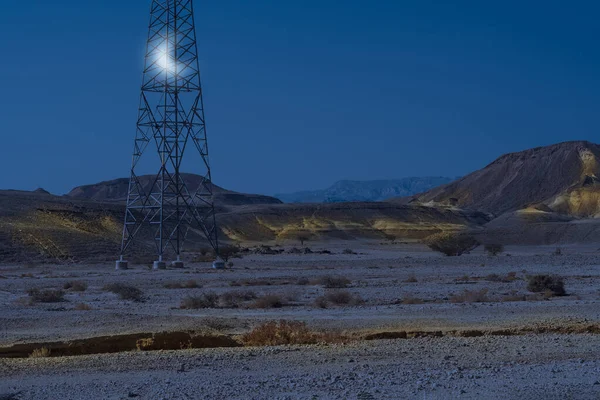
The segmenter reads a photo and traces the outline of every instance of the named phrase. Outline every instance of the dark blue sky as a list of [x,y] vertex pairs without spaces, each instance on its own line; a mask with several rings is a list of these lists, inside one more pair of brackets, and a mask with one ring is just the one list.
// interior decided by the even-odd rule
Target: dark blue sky
[[[325,187],[339,179],[376,179],[432,175],[460,176],[482,167],[503,153],[569,140],[584,139],[599,142],[600,78],[600,8],[591,1],[487,1],[277,0],[195,0],[213,177],[217,184],[239,191],[270,193]],[[150,0],[2,0],[0,15],[0,130],[2,137],[0,188],[34,189],[39,186],[60,194],[74,186],[128,175],[136,121]]]

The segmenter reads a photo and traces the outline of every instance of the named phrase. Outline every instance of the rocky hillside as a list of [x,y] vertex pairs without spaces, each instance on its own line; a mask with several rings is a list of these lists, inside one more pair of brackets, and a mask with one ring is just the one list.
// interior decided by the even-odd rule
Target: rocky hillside
[[600,156],[600,146],[586,141],[576,141],[557,144],[504,155],[489,165],[458,180],[431,190],[413,197],[395,200],[402,203],[412,202],[418,204],[453,206],[491,212],[497,215],[534,206],[545,206],[550,211],[577,217],[592,217],[600,215],[600,165],[598,161]]
[[329,203],[355,201],[381,201],[400,196],[407,196],[426,191],[437,186],[448,183],[453,179],[444,177],[414,177],[408,178],[392,180],[357,181],[345,180],[339,181],[325,190],[303,191],[294,193],[274,195],[279,199],[287,203]]
[[[66,196],[73,199],[90,200],[98,202],[125,202],[127,198],[129,183],[129,178],[120,178],[95,184],[76,187],[72,190]],[[281,201],[272,197],[262,195],[244,194],[226,190],[216,185],[213,185],[213,191],[215,199],[215,203],[219,206],[248,205],[246,204],[280,204]],[[203,177],[193,174],[182,174],[183,177],[190,191],[196,191],[202,182]],[[146,175],[139,178],[144,187],[149,187],[155,176]]]

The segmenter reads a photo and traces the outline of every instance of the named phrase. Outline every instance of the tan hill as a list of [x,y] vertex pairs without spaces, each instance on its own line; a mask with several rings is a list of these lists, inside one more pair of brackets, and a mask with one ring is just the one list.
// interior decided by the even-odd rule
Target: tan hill
[[491,212],[497,215],[526,208],[532,205],[545,205],[551,211],[578,217],[592,217],[600,214],[600,187],[598,177],[600,173],[600,146],[586,141],[575,141],[557,144],[504,155],[484,168],[453,182],[412,197],[394,200],[400,202],[411,202],[420,204],[454,206]]
[[[70,198],[86,200],[92,200],[98,202],[125,202],[127,198],[129,183],[129,178],[120,178],[95,184],[76,187],[65,196]],[[227,190],[213,184],[213,192],[215,200],[215,204],[219,206],[226,206],[252,204],[278,204],[282,203],[280,200],[270,196],[250,194],[244,194]],[[201,176],[193,174],[181,174],[191,193],[200,187],[203,179]],[[150,175],[147,175],[138,177],[143,187],[148,188],[155,177]]]
[[[286,243],[290,239],[296,246],[299,233],[308,234],[310,241],[337,239],[373,239],[384,240],[392,236],[400,239],[419,239],[442,230],[478,229],[491,219],[487,214],[417,206],[409,206],[390,203],[341,203],[321,205],[285,205],[281,204],[233,206],[219,209],[217,217],[221,232],[221,238],[226,241]],[[116,202],[101,202],[29,192],[0,191],[0,262],[53,261],[67,262],[71,260],[112,262],[118,254],[121,236],[124,204]],[[195,251],[207,246],[197,232],[191,232],[186,248]],[[131,256],[131,260],[150,260],[151,243],[142,243],[136,253]],[[194,255],[188,254],[184,257],[189,260]]]

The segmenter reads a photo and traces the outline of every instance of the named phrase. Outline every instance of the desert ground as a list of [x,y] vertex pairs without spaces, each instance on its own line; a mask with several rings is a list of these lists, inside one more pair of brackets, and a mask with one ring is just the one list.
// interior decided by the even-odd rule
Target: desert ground
[[[128,271],[115,271],[112,263],[86,264],[7,264],[0,267],[0,399],[349,399],[451,399],[455,398],[600,399],[600,251],[596,246],[565,245],[557,255],[556,246],[509,246],[498,256],[489,256],[481,248],[459,257],[447,257],[431,251],[423,245],[368,241],[306,243],[311,253],[289,251],[298,243],[272,247],[278,254],[258,254],[265,251],[248,251],[225,271],[211,270],[209,262],[188,263],[184,269],[152,270],[145,265],[133,265]],[[528,277],[539,274],[559,275],[565,281],[566,297],[528,291]],[[138,288],[123,291],[122,285]],[[284,325],[293,331],[283,333]]]

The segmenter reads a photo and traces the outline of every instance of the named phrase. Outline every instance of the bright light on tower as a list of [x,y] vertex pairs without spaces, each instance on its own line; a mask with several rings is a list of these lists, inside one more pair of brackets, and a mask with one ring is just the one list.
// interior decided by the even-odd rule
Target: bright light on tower
[[165,70],[170,71],[174,70],[174,64],[168,55],[164,50],[158,52],[157,65],[161,68]]

